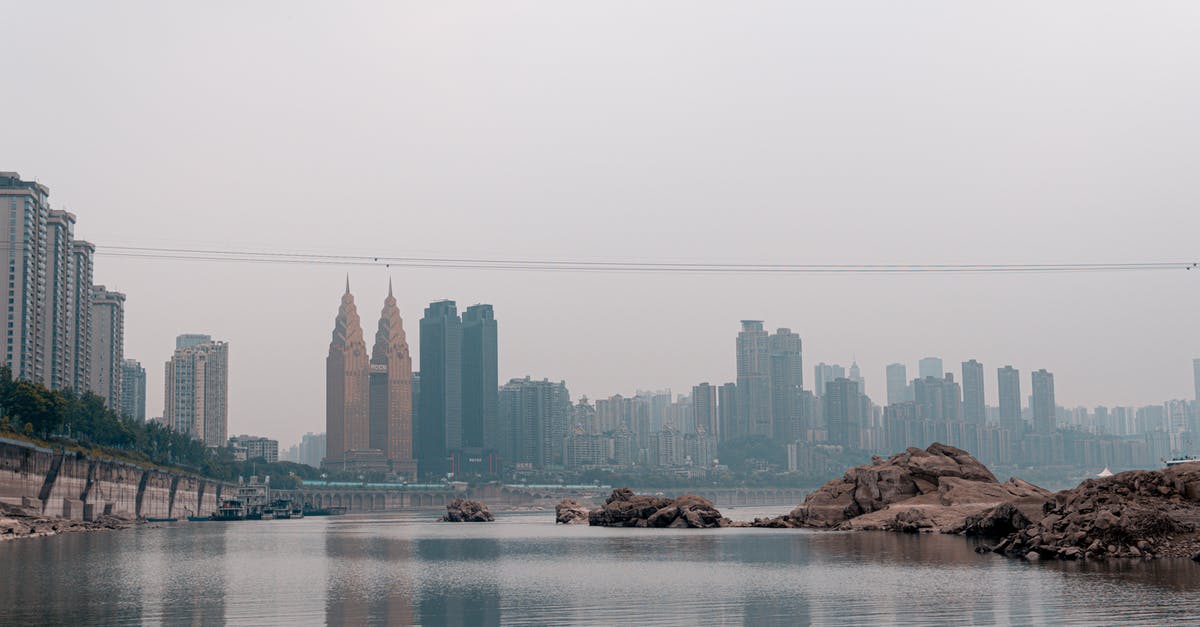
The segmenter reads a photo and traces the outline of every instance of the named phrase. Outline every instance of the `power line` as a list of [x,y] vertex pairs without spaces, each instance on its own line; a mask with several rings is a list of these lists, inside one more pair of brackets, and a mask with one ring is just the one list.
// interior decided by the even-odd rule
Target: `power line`
[[1198,262],[1177,261],[1091,262],[1069,263],[944,263],[936,264],[902,263],[858,264],[836,263],[754,263],[610,261],[469,257],[426,257],[383,255],[304,253],[285,251],[258,251],[111,245],[97,247],[97,255],[142,259],[333,266],[368,266],[431,269],[574,272],[764,274],[909,274],[932,273],[1057,273],[1136,272],[1198,269]]

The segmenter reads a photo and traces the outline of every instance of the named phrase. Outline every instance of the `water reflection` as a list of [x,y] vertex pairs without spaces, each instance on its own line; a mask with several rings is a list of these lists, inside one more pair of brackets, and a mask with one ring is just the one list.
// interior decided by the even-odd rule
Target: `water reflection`
[[507,623],[559,624],[920,623],[1194,623],[1200,606],[1200,566],[1188,560],[1029,563],[974,553],[972,543],[951,536],[746,529],[700,530],[607,529],[555,526],[549,514],[504,516],[488,526],[430,523],[428,515],[218,524],[203,523],[0,543],[0,624],[311,624],[484,624]]

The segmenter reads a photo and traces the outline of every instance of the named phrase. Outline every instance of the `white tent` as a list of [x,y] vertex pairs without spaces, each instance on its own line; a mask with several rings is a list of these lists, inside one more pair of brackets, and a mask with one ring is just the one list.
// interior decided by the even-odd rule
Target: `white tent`
[[1097,476],[1097,477],[1104,478],[1113,476],[1113,474],[1106,466]]

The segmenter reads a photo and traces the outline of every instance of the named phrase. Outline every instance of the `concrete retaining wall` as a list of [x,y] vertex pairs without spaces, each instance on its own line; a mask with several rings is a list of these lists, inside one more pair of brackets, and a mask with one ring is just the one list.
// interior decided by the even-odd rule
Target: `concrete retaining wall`
[[234,486],[190,475],[142,467],[136,464],[105,459],[93,459],[81,453],[56,451],[17,440],[0,438],[0,501],[13,504],[39,504],[44,514],[75,518],[106,513],[127,517],[177,517],[211,514],[218,506],[218,494],[235,492]]

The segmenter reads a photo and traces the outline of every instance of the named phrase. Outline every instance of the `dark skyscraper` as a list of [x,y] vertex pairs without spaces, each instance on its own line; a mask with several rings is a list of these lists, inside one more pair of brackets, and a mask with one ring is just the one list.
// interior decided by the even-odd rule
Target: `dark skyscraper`
[[737,336],[736,344],[737,380],[738,391],[737,400],[739,405],[735,433],[730,434],[733,438],[751,435],[764,435],[769,437],[773,435],[771,409],[768,334],[763,328],[763,321],[751,320],[742,320],[742,331]]
[[550,466],[561,466],[564,462],[564,441],[567,434],[572,410],[569,393],[564,382],[536,381],[527,377],[523,379],[512,379],[499,390],[500,418],[502,430],[507,437],[500,452],[512,463],[520,467],[541,469]]
[[462,388],[461,383],[462,327],[454,301],[444,300],[429,304],[420,323],[420,389],[418,417],[418,439],[415,452],[420,476],[443,475],[450,471],[449,452],[462,447]]
[[478,304],[467,308],[462,316],[462,447],[498,450],[500,443],[497,420],[498,402],[498,372],[497,325],[492,306],[487,304]]
[[963,421],[981,425],[986,423],[984,371],[984,365],[973,359],[962,364]]
[[1021,398],[1019,371],[1011,366],[1006,366],[998,369],[998,390],[999,422],[1001,427],[1008,430],[1016,437],[1020,437],[1023,431],[1023,421],[1021,413],[1022,402]]
[[1043,369],[1032,373],[1032,401],[1031,408],[1033,416],[1033,423],[1035,431],[1040,434],[1052,434],[1056,428],[1056,406],[1053,374]]
[[719,388],[713,386],[705,382],[692,387],[692,399],[693,427],[696,432],[703,431],[715,438],[719,438],[720,430],[718,392]]
[[737,387],[735,383],[730,382],[720,386],[718,393],[718,400],[719,432],[717,436],[720,441],[734,438],[738,416]]
[[771,403],[771,415],[774,437],[782,440],[793,441],[801,436],[801,415],[800,394],[802,386],[803,372],[801,338],[789,329],[782,328],[768,338],[769,365]]

